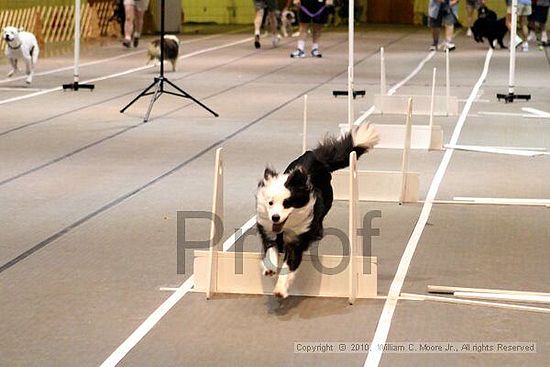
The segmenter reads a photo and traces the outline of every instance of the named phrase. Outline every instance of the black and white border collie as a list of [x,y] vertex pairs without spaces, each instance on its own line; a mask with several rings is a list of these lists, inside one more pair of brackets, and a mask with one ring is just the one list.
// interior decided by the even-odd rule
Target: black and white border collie
[[[378,134],[372,125],[364,124],[355,127],[349,132],[338,138],[331,137],[325,138],[313,151],[307,151],[288,166],[282,175],[266,167],[263,178],[259,183],[256,197],[257,213],[257,226],[263,242],[264,258],[262,262],[264,276],[273,276],[279,274],[273,293],[277,297],[284,298],[288,297],[288,290],[294,279],[295,273],[301,262],[303,252],[307,250],[312,242],[320,240],[323,236],[323,219],[331,208],[333,200],[333,192],[331,184],[331,173],[349,165],[349,154],[354,150],[359,157],[373,147],[379,141]],[[279,252],[284,254],[282,266],[279,263]]]

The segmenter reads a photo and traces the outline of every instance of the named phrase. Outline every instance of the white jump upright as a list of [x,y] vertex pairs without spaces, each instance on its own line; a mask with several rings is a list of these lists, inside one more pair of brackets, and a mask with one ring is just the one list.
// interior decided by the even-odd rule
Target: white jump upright
[[216,226],[219,220],[223,221],[223,215],[224,211],[223,204],[223,148],[219,147],[216,151],[216,155],[214,177],[214,182],[212,202],[212,214],[210,230],[210,242],[208,254],[207,275],[209,285],[206,291],[206,298],[210,299],[212,295],[216,292],[218,266],[218,244],[215,239],[217,230]]
[[307,149],[307,118],[308,120],[307,110],[308,106],[307,105],[308,100],[308,96],[306,93],[304,96],[303,122],[302,145],[302,154],[303,152],[304,154]]
[[[450,94],[450,58],[449,49],[445,49],[446,67],[446,115],[449,116],[450,114],[451,107]],[[433,109],[431,109],[430,115],[433,115]],[[432,94],[432,102],[433,100],[434,96]]]
[[384,49],[382,46],[380,49],[380,95],[383,96],[387,94],[387,86],[386,77],[385,60]]
[[407,182],[409,167],[409,153],[411,144],[412,130],[412,113],[413,103],[412,98],[409,98],[408,105],[408,112],[407,116],[406,123],[404,146],[402,158],[401,171],[401,191],[399,199],[399,203],[402,204],[406,201],[407,187]]
[[[458,97],[450,95],[450,60],[448,52],[446,54],[446,66],[447,70],[446,83],[446,96],[435,96],[434,101],[434,106],[433,113],[430,107],[432,99],[431,95],[411,95],[415,101],[415,105],[413,111],[413,115],[429,115],[432,113],[441,116],[454,116],[458,115]],[[407,114],[408,95],[399,95],[386,92],[386,79],[385,54],[381,48],[381,59],[380,94],[374,95],[374,104],[377,112],[383,114]]]
[[353,260],[358,253],[358,235],[357,237],[358,220],[359,216],[357,204],[358,200],[357,156],[355,152],[351,152],[349,158],[349,188],[350,196],[348,212],[349,220],[348,226],[349,248],[349,265],[348,269],[349,279],[349,293],[348,301],[352,306],[357,298],[358,280],[358,272],[357,265],[354,260]]
[[[349,203],[349,242],[350,248],[349,255],[320,255],[313,257],[310,253],[305,253],[294,282],[289,291],[290,295],[322,297],[338,297],[347,298],[351,305],[358,298],[372,298],[377,296],[377,257],[362,256],[359,246],[357,231],[359,222],[357,206],[357,160],[354,152],[350,156],[351,169],[348,178],[348,186],[352,194]],[[267,277],[263,275],[260,264],[263,257],[261,253],[253,252],[225,252],[218,250],[218,243],[211,243],[209,250],[195,250],[194,255],[194,290],[206,293],[206,298],[210,299],[217,293],[249,294],[266,295],[272,294],[277,277]],[[216,153],[216,158],[213,196],[211,238],[215,237],[215,216],[223,217],[223,161],[221,147]],[[319,263],[326,269],[342,269],[338,272],[329,275],[319,270]],[[369,262],[370,271],[365,275],[363,263]]]

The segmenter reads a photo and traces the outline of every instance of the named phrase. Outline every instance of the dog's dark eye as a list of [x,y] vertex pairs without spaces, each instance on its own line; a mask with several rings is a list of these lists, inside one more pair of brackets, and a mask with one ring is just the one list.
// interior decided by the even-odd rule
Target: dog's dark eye
[[271,206],[275,203],[273,201],[269,201],[268,205],[269,203],[269,206]]

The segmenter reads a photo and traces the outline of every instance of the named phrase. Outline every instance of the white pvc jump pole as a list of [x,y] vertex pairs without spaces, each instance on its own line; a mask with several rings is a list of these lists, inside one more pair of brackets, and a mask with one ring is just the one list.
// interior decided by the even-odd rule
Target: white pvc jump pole
[[303,137],[302,144],[302,153],[306,153],[305,152],[307,148],[307,106],[308,94],[304,95],[304,100],[303,119],[303,134],[302,139]]
[[353,305],[356,299],[358,291],[358,282],[357,271],[355,261],[355,257],[358,253],[357,223],[358,213],[357,203],[358,199],[357,165],[357,157],[356,152],[351,152],[349,156],[349,209],[348,215],[349,225],[348,229],[349,231],[349,263],[348,267],[349,275],[349,296],[348,301],[350,305]]
[[503,99],[507,102],[512,102],[516,99],[521,99],[529,101],[531,98],[531,94],[523,94],[519,95],[515,94],[515,79],[516,57],[516,44],[515,44],[517,36],[517,16],[518,0],[512,0],[511,11],[511,19],[510,40],[509,49],[510,49],[509,72],[509,77],[508,94],[503,94],[497,93],[497,100]]
[[429,149],[433,148],[432,147],[433,128],[434,112],[435,98],[436,76],[436,70],[437,70],[434,66],[433,71],[432,84],[431,95],[430,106],[429,127],[429,138],[430,144]]
[[382,46],[380,49],[380,74],[381,72],[380,79],[380,95],[383,96],[387,93],[386,77],[385,60],[384,49]]
[[402,158],[401,173],[402,178],[401,187],[401,191],[399,201],[400,205],[405,202],[407,187],[407,177],[409,169],[409,153],[411,145],[412,127],[412,116],[413,100],[411,96],[408,100],[408,111],[406,119],[406,128],[404,146]]
[[509,85],[508,90],[509,94],[515,94],[515,70],[516,52],[515,41],[517,37],[517,10],[518,6],[517,4],[517,0],[512,0],[511,19],[510,42],[509,47],[510,51],[509,70]]
[[450,106],[450,54],[448,49],[446,49],[446,115],[449,116]]
[[75,0],[75,32],[74,39],[75,37],[74,44],[74,82],[77,83],[79,82],[79,73],[80,45],[81,23],[81,7],[80,0]]
[[350,133],[353,125],[354,115],[353,94],[353,68],[352,66],[348,66],[348,128]]
[[353,99],[354,67],[354,0],[350,0],[349,3],[348,26],[348,123],[350,132],[353,124],[354,115],[353,106]]
[[216,225],[218,219],[223,221],[223,154],[223,148],[218,148],[216,151],[213,192],[212,203],[212,217],[210,231],[210,241],[207,270],[208,282],[209,285],[206,291],[206,298],[210,300],[212,296],[217,290],[217,281],[218,271],[217,267],[218,261],[218,245],[215,239],[217,230]]
[[73,83],[67,84],[63,84],[63,89],[72,89],[76,91],[81,88],[93,90],[95,85],[89,84],[79,84],[79,73],[80,51],[81,25],[81,5],[80,0],[75,0],[75,7],[74,20],[75,24],[74,35],[74,64],[73,79]]

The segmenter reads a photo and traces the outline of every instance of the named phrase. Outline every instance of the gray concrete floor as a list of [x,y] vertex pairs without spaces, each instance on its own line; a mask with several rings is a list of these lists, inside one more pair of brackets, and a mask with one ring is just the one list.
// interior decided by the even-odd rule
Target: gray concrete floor
[[[150,124],[141,122],[148,100],[142,100],[122,115],[119,110],[152,81],[158,70],[153,68],[96,82],[96,91],[55,92],[7,103],[2,101],[36,91],[25,90],[23,80],[0,81],[0,320],[0,366],[98,366],[171,294],[158,287],[178,287],[191,273],[176,275],[176,213],[180,210],[210,210],[214,149],[223,145],[226,160],[225,193],[225,238],[254,214],[254,190],[267,162],[281,170],[301,151],[302,94],[309,94],[309,146],[326,133],[338,133],[338,124],[346,121],[347,100],[332,98],[332,90],[346,87],[347,33],[332,30],[323,35],[323,59],[289,59],[295,40],[286,38],[279,48],[253,49],[249,34],[233,32],[211,36],[183,36],[182,54],[201,53],[180,61],[178,70],[167,77],[220,114],[218,119],[188,100],[165,95],[155,104]],[[385,300],[362,300],[349,307],[346,300],[293,297],[279,304],[272,297],[220,295],[208,303],[202,294],[189,293],[120,361],[123,366],[307,366],[363,366],[366,354],[293,354],[294,341],[372,341]],[[405,279],[403,292],[425,293],[428,284],[550,292],[549,213],[547,208],[487,206],[435,205]],[[546,365],[550,355],[550,320],[547,315],[491,308],[399,300],[387,341],[536,341],[537,355],[437,354],[382,354],[381,366],[485,366]],[[521,113],[521,106],[550,111],[549,66],[543,51],[534,50],[518,54],[517,92],[531,92],[534,100],[504,105],[496,101],[495,93],[507,91],[508,52],[497,50],[492,58],[489,74],[466,120],[459,144],[550,148],[550,120],[483,115],[487,112]],[[455,196],[550,198],[549,157],[528,158],[455,151],[436,198],[450,201]],[[356,87],[367,90],[367,98],[356,100],[356,114],[371,107],[373,94],[378,92],[379,65],[377,50],[385,46],[389,85],[404,79],[426,55],[430,37],[424,28],[380,27],[359,30],[356,35]],[[386,296],[423,204],[360,203],[361,213],[381,209],[383,217],[374,221],[382,235],[374,239],[373,254],[378,257],[379,296]],[[452,58],[452,94],[466,100],[482,71],[487,49],[460,34]],[[118,73],[145,64],[145,41],[137,52],[124,50],[115,42],[85,48],[82,63],[128,54],[129,56],[81,68],[82,80]],[[410,169],[420,173],[421,197],[425,197],[444,152],[413,151]],[[444,53],[437,53],[412,80],[398,90],[398,94],[428,94],[433,66],[440,70],[438,84],[443,86]],[[401,152],[379,148],[360,161],[363,168],[389,170],[399,169]],[[36,76],[32,87],[47,91],[71,80],[71,70]],[[40,59],[37,73],[71,65],[70,54]],[[325,224],[346,229],[346,204],[336,203]],[[435,117],[448,141],[457,121],[456,117]],[[380,123],[403,123],[404,116],[374,114],[369,120]],[[190,237],[205,238],[208,229],[203,221],[189,228]],[[258,251],[258,240],[246,242],[246,250]],[[329,240],[322,251],[334,253]],[[416,123],[427,123],[426,117],[415,117]]]

